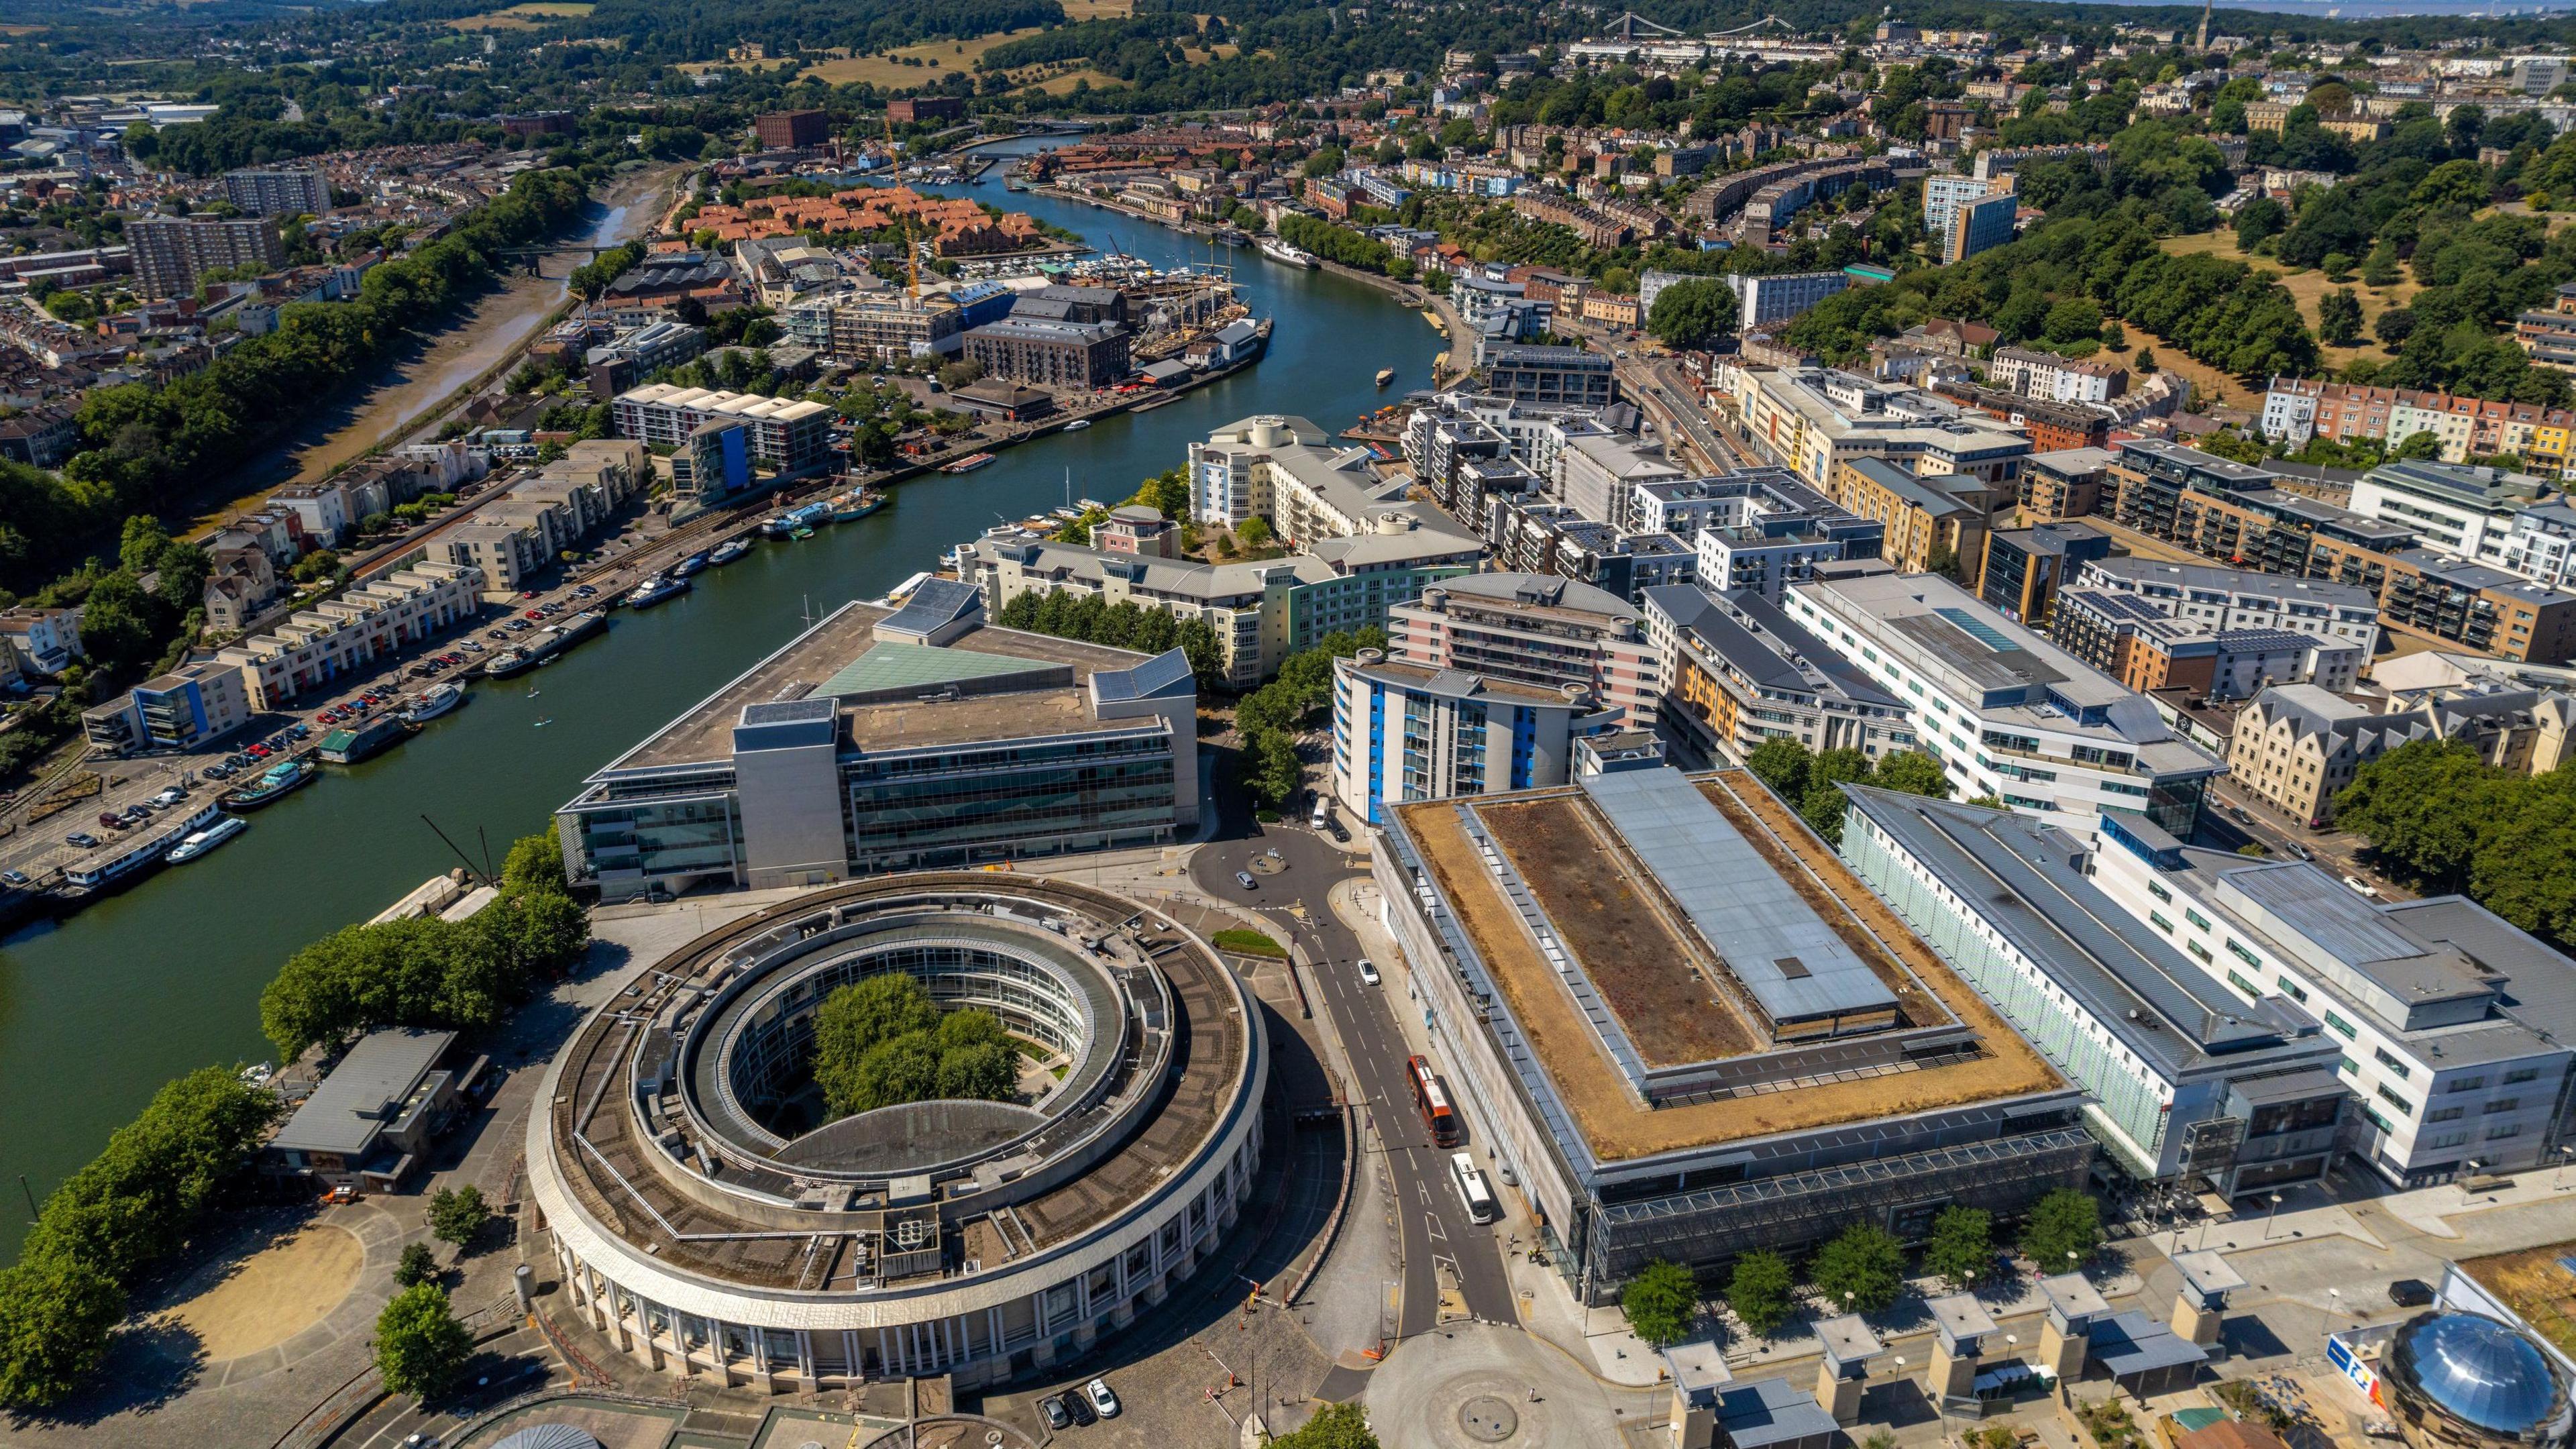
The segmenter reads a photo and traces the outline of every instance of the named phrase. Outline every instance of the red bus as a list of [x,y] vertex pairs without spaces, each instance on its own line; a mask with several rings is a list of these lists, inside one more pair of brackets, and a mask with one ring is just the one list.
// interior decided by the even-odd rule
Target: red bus
[[1461,1135],[1457,1117],[1444,1086],[1434,1074],[1427,1060],[1422,1055],[1409,1056],[1408,1068],[1418,1108],[1437,1146],[1446,1147],[1457,1145]]

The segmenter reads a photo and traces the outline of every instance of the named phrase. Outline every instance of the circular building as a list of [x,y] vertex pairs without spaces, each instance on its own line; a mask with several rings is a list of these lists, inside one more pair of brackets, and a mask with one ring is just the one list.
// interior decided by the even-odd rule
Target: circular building
[[2492,1446],[2565,1446],[2576,1431],[2567,1375],[2527,1334],[2494,1319],[2468,1312],[2441,1310],[2422,1314],[2400,1326],[2383,1363],[2390,1408],[2410,1444],[2482,1449]]
[[[962,871],[885,877],[815,892],[693,941],[587,1020],[552,1063],[526,1142],[530,1188],[573,1303],[624,1349],[666,1373],[808,1392],[893,1375],[950,1373],[965,1387],[998,1382],[1084,1348],[1189,1275],[1236,1216],[1258,1160],[1266,1055],[1254,999],[1206,943],[1157,912],[1111,893],[1061,882]],[[815,1013],[835,988],[893,971],[911,975],[945,1008],[988,1010],[1047,1067],[1024,1073],[1021,1102],[924,1101],[827,1120],[809,1072]]]

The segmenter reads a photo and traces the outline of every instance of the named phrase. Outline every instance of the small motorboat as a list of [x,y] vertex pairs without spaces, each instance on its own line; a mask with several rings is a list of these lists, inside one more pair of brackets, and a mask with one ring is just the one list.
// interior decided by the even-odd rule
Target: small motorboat
[[1066,424],[1062,430],[1070,432],[1084,430],[1091,426],[1091,419],[1084,418],[1074,420]]
[[1380,368],[1375,377],[1375,385],[1380,388],[1388,386],[1395,377],[1395,370],[1391,367]]

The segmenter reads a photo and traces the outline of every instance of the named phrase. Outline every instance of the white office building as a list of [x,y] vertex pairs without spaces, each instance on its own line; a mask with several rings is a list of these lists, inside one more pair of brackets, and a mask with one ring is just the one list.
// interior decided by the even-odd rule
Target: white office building
[[2569,1075],[2576,1050],[2576,962],[2461,897],[2385,903],[2365,899],[2317,866],[2293,861],[2257,860],[2106,829],[2091,871],[2103,894],[2232,993],[2243,1012],[2294,1010],[2320,1021],[2340,1051],[2336,1072],[2360,1101],[2354,1154],[2393,1186],[2408,1188],[2559,1163],[2570,1130]]
[[1356,818],[1378,825],[1381,805],[1456,796],[1494,794],[1568,782],[1576,740],[1618,731],[1623,712],[1599,704],[1583,686],[1547,687],[1389,658],[1379,650],[1362,650],[1356,657],[1335,660],[1332,789],[1337,800]]
[[1789,616],[1910,707],[1917,748],[1942,762],[1961,799],[1990,797],[2078,833],[2091,833],[2105,810],[2138,811],[2181,838],[2190,836],[2210,783],[2226,766],[2167,727],[2146,698],[2114,682],[1939,575],[1879,574],[1793,583],[1783,599]]

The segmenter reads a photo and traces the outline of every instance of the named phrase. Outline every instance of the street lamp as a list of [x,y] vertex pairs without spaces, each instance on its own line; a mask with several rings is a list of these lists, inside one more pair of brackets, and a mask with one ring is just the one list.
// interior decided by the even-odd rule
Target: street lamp
[[2282,1194],[2273,1191],[2268,1198],[2270,1206],[2267,1214],[2264,1238],[2267,1242],[2272,1235],[2273,1224],[2282,1200]]

